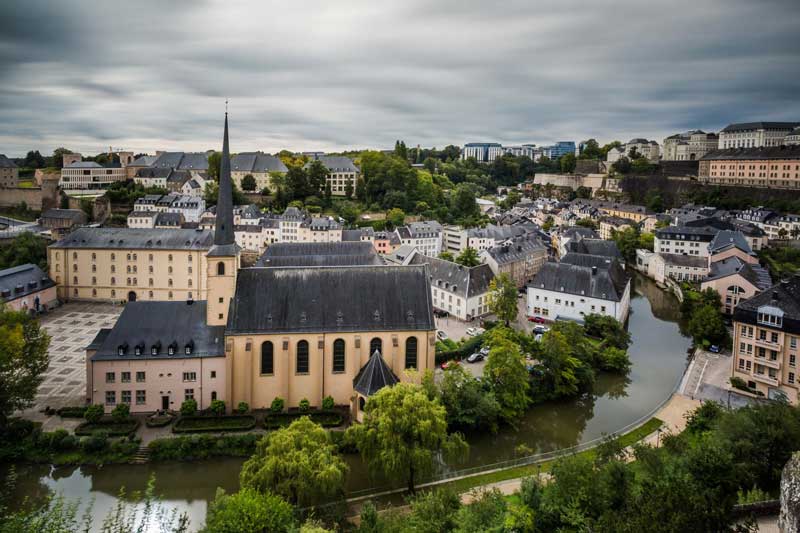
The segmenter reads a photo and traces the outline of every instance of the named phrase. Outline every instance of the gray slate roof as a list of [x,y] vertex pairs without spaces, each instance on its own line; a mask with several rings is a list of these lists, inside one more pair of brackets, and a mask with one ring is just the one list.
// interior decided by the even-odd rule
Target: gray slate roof
[[708,266],[708,258],[699,256],[667,253],[660,253],[659,255],[663,258],[666,264],[678,266],[697,268],[704,268]]
[[191,153],[183,152],[165,152],[157,157],[157,158],[152,164],[153,167],[162,168],[169,168],[181,170],[195,170],[206,171],[208,168],[208,152]]
[[731,132],[762,129],[784,129],[791,130],[800,125],[798,122],[768,122],[760,121],[758,122],[733,123],[725,127],[721,132]]
[[[206,301],[196,301],[190,304],[184,301],[143,301],[127,303],[117,322],[102,342],[92,360],[149,359],[171,359],[190,357],[224,357],[224,326],[206,326]],[[175,342],[175,355],[168,355],[168,347]],[[141,356],[134,355],[136,345],[143,347]],[[151,355],[152,346],[158,347],[158,355]],[[186,356],[185,351],[187,345],[191,346],[191,354]],[[123,347],[124,355],[119,355],[119,347]]]
[[733,275],[738,274],[748,281],[760,290],[764,290],[768,288],[772,285],[772,281],[768,271],[759,265],[752,265],[743,261],[738,257],[732,256],[711,264],[710,271],[706,279],[713,280],[727,277]]
[[533,254],[539,255],[543,255],[547,253],[545,246],[537,239],[523,236],[515,238],[507,243],[502,243],[487,249],[485,253],[489,254],[499,265],[511,263],[519,261],[523,261]]
[[93,161],[76,161],[66,166],[65,168],[102,168],[101,165]]
[[0,168],[17,168],[17,165],[4,154],[0,154]]
[[360,266],[355,267],[267,268],[241,269],[237,278],[236,295],[231,304],[227,328],[228,334],[310,332],[431,330],[435,328],[432,313],[432,305],[426,266]]
[[738,304],[734,312],[734,320],[756,325],[758,308],[762,306],[769,306],[779,308],[784,312],[782,329],[791,333],[800,334],[800,275],[795,275],[772,286],[766,290]]
[[261,152],[248,152],[246,153],[240,153],[232,157],[231,162],[231,170],[236,171],[262,173],[265,172],[288,172],[288,169],[282,161],[277,157]]
[[614,301],[621,301],[627,286],[630,282],[630,278],[624,271],[617,261],[613,261],[612,265],[606,269],[598,268],[595,274],[591,267],[565,263],[545,263],[528,286],[535,288],[575,295],[582,295],[593,298]]
[[703,160],[759,160],[782,159],[796,159],[800,158],[800,145],[780,145],[782,146],[743,148],[721,149],[708,152],[704,156],[699,159]]
[[594,255],[582,253],[569,252],[560,259],[561,263],[566,263],[580,266],[601,268],[606,269],[611,268],[613,262],[616,262],[616,259],[609,257],[598,255]]
[[129,228],[80,228],[50,246],[54,248],[91,248],[150,249],[189,249],[206,250],[212,247],[213,241],[213,232],[206,230],[182,229],[151,229]]
[[754,255],[751,248],[747,242],[743,234],[739,231],[722,230],[717,233],[709,244],[709,251],[712,253],[718,253],[732,247],[737,248],[748,254]]
[[[319,161],[331,172],[359,172],[359,169],[350,158],[342,156],[333,156],[321,155],[314,158]],[[305,165],[308,166],[310,162]]]
[[10,301],[46,289],[56,284],[37,266],[32,264],[26,264],[15,267],[0,270],[0,301]]
[[136,159],[131,163],[127,166],[143,167],[147,167],[152,166],[155,161],[157,160],[157,156],[144,155]]
[[622,256],[615,242],[610,240],[594,239],[588,239],[584,238],[579,240],[572,240],[568,242],[566,248],[567,252],[571,252],[585,254],[609,257],[620,259]]
[[354,266],[383,265],[383,261],[377,254],[371,242],[356,242],[280,243],[271,244],[258,260],[256,266],[261,267]]
[[57,209],[53,208],[46,211],[42,214],[41,219],[49,219],[70,220],[77,224],[85,223],[88,220],[86,215],[81,209]]
[[353,382],[355,390],[365,396],[369,397],[376,393],[381,389],[387,386],[392,386],[400,381],[383,359],[379,351],[376,350],[370,357],[368,361],[360,370]]
[[484,294],[488,291],[489,285],[494,278],[494,274],[488,264],[482,264],[471,268],[460,265],[456,263],[436,258],[429,257],[415,252],[409,264],[414,265],[428,265],[430,285],[465,298],[469,298]]

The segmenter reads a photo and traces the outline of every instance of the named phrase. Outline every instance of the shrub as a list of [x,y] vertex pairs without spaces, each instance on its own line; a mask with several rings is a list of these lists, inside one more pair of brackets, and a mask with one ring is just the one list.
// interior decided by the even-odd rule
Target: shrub
[[217,415],[221,415],[225,414],[226,408],[225,402],[221,400],[212,400],[210,407],[210,411]]
[[170,424],[173,418],[171,415],[165,414],[167,415],[152,415],[146,418],[146,426],[152,428],[164,427]]
[[237,405],[237,410],[240,414],[244,414],[248,412],[249,410],[249,406],[247,402],[239,402],[238,407]]
[[234,434],[217,436],[213,435],[191,435],[157,439],[150,442],[148,446],[150,453],[150,459],[154,461],[175,460],[187,460],[204,459],[209,457],[220,456],[250,457],[255,451],[256,444],[263,436],[252,433]]
[[734,388],[745,391],[749,391],[750,390],[745,381],[741,378],[737,376],[730,377],[730,383]]
[[181,405],[180,410],[181,414],[185,416],[191,416],[196,414],[197,410],[197,400],[193,399],[188,399],[184,401]]
[[440,351],[438,348],[439,343],[437,343],[437,348],[435,358],[436,366],[446,361],[463,359],[475,352],[479,350],[483,343],[484,338],[484,334],[480,334],[467,340],[457,348]]
[[108,443],[108,434],[103,431],[98,431],[92,435],[81,439],[80,444],[82,449],[87,452],[98,452],[104,450]]
[[130,414],[130,408],[128,404],[124,403],[119,403],[112,411],[112,415],[113,419],[117,422],[123,422],[129,418]]
[[95,423],[99,421],[102,417],[104,413],[104,407],[99,404],[92,404],[87,407],[84,412],[84,417],[87,421],[91,423]]
[[52,432],[47,432],[39,434],[38,439],[38,446],[52,450],[59,449],[62,440],[70,434],[64,429],[58,429]]
[[326,410],[330,410],[334,408],[335,404],[334,400],[331,396],[327,396],[323,399],[322,404],[322,408]]
[[83,406],[74,406],[70,407],[63,407],[57,410],[56,413],[63,418],[84,418],[87,407]]
[[285,404],[283,399],[279,397],[277,397],[272,401],[270,409],[273,413],[279,413],[283,411],[284,407]]
[[306,413],[309,411],[310,407],[310,403],[308,399],[304,398],[302,399],[301,399],[298,406],[301,413]]
[[239,431],[252,429],[256,423],[255,417],[251,415],[231,415],[227,416],[205,416],[183,417],[178,420],[173,427],[173,433],[208,432]]
[[78,439],[74,435],[66,434],[61,440],[58,445],[58,448],[63,451],[73,450],[77,447],[78,443]]

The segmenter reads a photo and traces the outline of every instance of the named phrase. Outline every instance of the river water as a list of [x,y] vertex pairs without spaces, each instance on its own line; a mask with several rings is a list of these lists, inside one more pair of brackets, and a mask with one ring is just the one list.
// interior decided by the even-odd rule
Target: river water
[[[600,375],[596,381],[593,393],[580,398],[536,406],[525,415],[516,431],[506,428],[497,435],[470,436],[470,454],[468,460],[453,467],[460,469],[490,464],[514,458],[518,447],[523,444],[535,454],[576,445],[619,430],[648,414],[670,395],[685,370],[690,339],[680,332],[678,303],[673,296],[658,289],[653,282],[637,274],[633,279],[631,310],[628,326],[633,340],[629,352],[633,365],[628,376]],[[200,527],[204,520],[208,501],[213,500],[217,486],[231,492],[237,490],[241,459],[222,459],[192,463],[59,467],[36,465],[17,465],[18,478],[15,502],[27,497],[35,498],[60,491],[67,499],[79,499],[85,503],[93,500],[93,514],[101,519],[115,505],[120,487],[125,486],[127,492],[143,489],[152,474],[156,477],[157,490],[166,505],[188,513],[193,527]],[[348,488],[352,491],[383,485],[380,481],[370,479],[358,456],[346,456],[350,469]],[[4,475],[7,466],[0,465],[0,475]]]

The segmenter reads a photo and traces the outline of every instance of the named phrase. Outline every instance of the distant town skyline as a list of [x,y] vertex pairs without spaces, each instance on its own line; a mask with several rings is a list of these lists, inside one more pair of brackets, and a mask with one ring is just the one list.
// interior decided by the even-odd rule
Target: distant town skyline
[[596,138],[601,144],[643,136],[661,143],[667,135],[696,128],[714,132],[735,121],[800,121],[800,39],[800,5],[794,0],[673,2],[668,11],[633,1],[586,5],[576,2],[511,2],[501,6],[471,1],[406,2],[387,5],[363,1],[286,3],[158,2],[117,3],[84,0],[68,4],[33,0],[7,11],[0,22],[0,63],[5,81],[0,89],[0,153],[17,158],[34,149],[47,156],[59,145],[89,155],[115,148],[151,153],[156,150],[201,151],[217,147],[219,115],[230,98],[231,151],[390,149],[397,139],[427,147],[486,141],[510,145]]

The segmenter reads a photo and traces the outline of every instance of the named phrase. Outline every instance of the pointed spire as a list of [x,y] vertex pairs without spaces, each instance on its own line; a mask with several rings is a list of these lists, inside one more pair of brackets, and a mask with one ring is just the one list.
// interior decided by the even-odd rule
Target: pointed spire
[[233,216],[232,186],[230,168],[230,156],[229,145],[228,124],[227,101],[226,102],[226,107],[223,144],[219,174],[219,184],[214,241],[214,245],[230,245],[235,243]]

